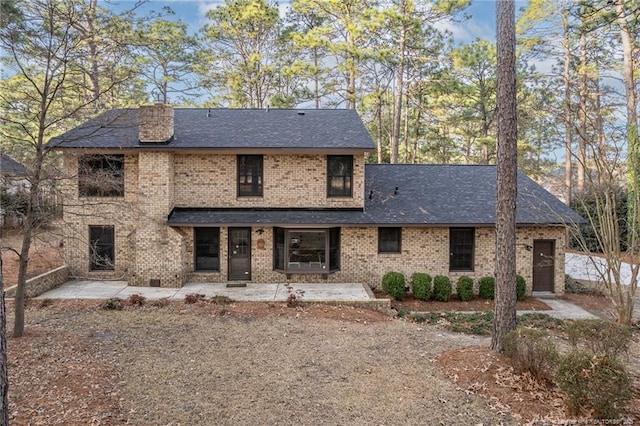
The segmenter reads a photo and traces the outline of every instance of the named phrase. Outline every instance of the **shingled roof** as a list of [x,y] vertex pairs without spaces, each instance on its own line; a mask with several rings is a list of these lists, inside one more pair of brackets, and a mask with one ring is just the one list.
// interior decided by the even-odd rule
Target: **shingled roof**
[[20,177],[27,176],[28,172],[25,166],[8,156],[0,152],[0,173],[4,176],[15,176]]
[[[496,194],[496,167],[471,165],[365,165],[365,209],[205,209],[175,208],[169,217],[169,224],[176,226],[185,225],[190,226],[222,224],[227,226],[257,224],[272,225],[337,225],[390,226],[493,226],[495,222]],[[517,220],[518,225],[560,225],[585,222],[576,213],[520,171],[518,177]]]
[[231,109],[175,108],[174,113],[174,138],[166,144],[140,144],[138,132],[138,109],[115,109],[102,114],[50,141],[48,145],[58,148],[111,149],[142,149],[146,148],[178,150],[183,149],[251,149],[255,150],[278,149],[367,150],[375,150],[375,145],[355,110],[333,109],[329,110],[269,109]]

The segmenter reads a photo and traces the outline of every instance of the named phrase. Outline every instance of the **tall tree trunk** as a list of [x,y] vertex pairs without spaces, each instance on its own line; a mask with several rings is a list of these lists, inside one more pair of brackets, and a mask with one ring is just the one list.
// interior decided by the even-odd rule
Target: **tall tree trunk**
[[7,345],[6,338],[7,334],[6,325],[6,310],[4,292],[4,284],[2,272],[2,256],[0,251],[0,425],[8,425],[8,392],[9,388],[8,377],[7,354]]
[[577,180],[576,189],[578,193],[583,193],[585,189],[586,165],[586,149],[588,136],[587,123],[587,102],[588,98],[587,75],[587,52],[586,33],[584,29],[581,29],[580,42],[580,59],[579,74],[580,78],[579,103],[578,155],[577,164]]
[[[99,41],[96,32],[94,23],[96,18],[95,15],[97,4],[97,0],[90,0],[85,17],[87,22],[87,29],[88,33],[87,35],[89,54],[90,58],[89,59],[91,65],[90,76],[91,88],[90,86],[91,96],[90,101],[95,101],[99,98],[100,93],[99,74],[99,68],[98,47]],[[95,106],[96,108],[99,106],[96,101]]]
[[[414,139],[411,158],[411,163],[414,164],[417,162],[417,155],[418,145],[420,134],[421,112],[421,108],[417,108],[416,115],[414,135]],[[421,99],[418,100],[421,102]]]
[[565,138],[565,203],[570,206],[572,199],[572,130],[571,107],[570,69],[571,57],[569,34],[568,9],[564,9],[562,13],[562,17],[564,36],[563,40],[564,60],[564,116]]
[[377,98],[376,114],[377,122],[376,136],[377,152],[377,163],[380,164],[383,162],[383,137],[382,126],[383,122],[382,115],[382,95],[380,92],[380,87],[376,86]]
[[404,127],[403,136],[405,148],[403,160],[404,163],[409,163],[410,148],[409,135],[409,93],[405,97],[406,102],[405,106],[404,121]]
[[623,0],[617,0],[616,5],[617,19],[620,29],[623,51],[623,70],[626,99],[627,127],[627,168],[629,193],[628,198],[628,231],[629,235],[628,248],[632,255],[637,255],[640,250],[640,145],[638,128],[637,103],[637,95],[634,74],[635,67],[633,54],[634,47],[628,23]]
[[496,254],[495,273],[496,283],[495,310],[491,348],[497,351],[503,351],[505,335],[516,328],[516,202],[517,192],[517,124],[515,49],[516,45],[515,32],[515,6],[513,0],[497,1],[497,155],[497,193],[496,216]]
[[394,113],[393,130],[391,144],[391,156],[390,163],[394,164],[398,162],[399,141],[401,124],[402,110],[402,106],[404,91],[404,70],[405,48],[406,29],[403,27],[400,34],[398,53],[398,68],[396,72],[396,94],[394,105]]
[[319,61],[318,48],[314,46],[313,51],[314,75],[314,93],[315,109],[319,109],[320,105],[319,86],[320,86],[318,73],[319,67]]

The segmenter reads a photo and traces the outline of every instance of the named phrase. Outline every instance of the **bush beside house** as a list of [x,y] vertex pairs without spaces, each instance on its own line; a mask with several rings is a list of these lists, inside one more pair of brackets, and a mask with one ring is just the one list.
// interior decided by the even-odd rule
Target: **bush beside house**
[[403,300],[405,291],[405,280],[404,275],[398,272],[388,272],[383,276],[382,285],[383,291],[394,298],[394,299],[399,301]]
[[446,276],[439,275],[433,278],[433,296],[435,300],[440,301],[449,301],[451,297],[452,289],[451,283],[450,279]]
[[492,277],[483,277],[479,279],[479,296],[484,299],[489,300],[493,300],[495,296],[495,279]]
[[470,277],[466,276],[461,276],[458,280],[456,284],[456,290],[458,297],[461,301],[469,301],[473,299],[473,281]]
[[413,294],[415,299],[427,301],[430,297],[431,293],[432,278],[429,274],[425,273],[414,273],[411,278],[412,282],[412,288]]

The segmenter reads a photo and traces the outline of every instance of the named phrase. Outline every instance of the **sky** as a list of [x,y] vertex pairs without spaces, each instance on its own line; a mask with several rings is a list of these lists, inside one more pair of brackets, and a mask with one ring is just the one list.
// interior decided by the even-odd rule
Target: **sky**
[[[496,22],[496,0],[472,0],[471,5],[464,11],[470,18],[461,22],[445,22],[439,25],[453,33],[455,44],[468,43],[477,38],[484,38],[495,42]],[[206,23],[206,12],[224,3],[224,0],[207,1],[203,0],[151,0],[138,8],[141,13],[152,11],[161,11],[164,6],[170,7],[175,13],[172,19],[180,19],[188,24],[190,30],[193,34]],[[116,10],[130,9],[136,2],[135,0],[99,0],[102,6]],[[278,3],[283,17],[290,4],[291,0],[280,0]],[[515,0],[516,12],[527,5],[527,0]]]

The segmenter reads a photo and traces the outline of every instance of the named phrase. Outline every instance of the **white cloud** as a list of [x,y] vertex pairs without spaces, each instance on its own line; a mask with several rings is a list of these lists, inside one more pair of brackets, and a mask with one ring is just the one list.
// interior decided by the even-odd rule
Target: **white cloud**
[[480,22],[477,20],[469,20],[460,22],[456,22],[451,19],[446,19],[434,24],[437,30],[450,32],[453,36],[454,40],[456,44],[467,43],[471,42],[477,38],[486,39],[491,41],[495,41],[495,29],[488,22]]

